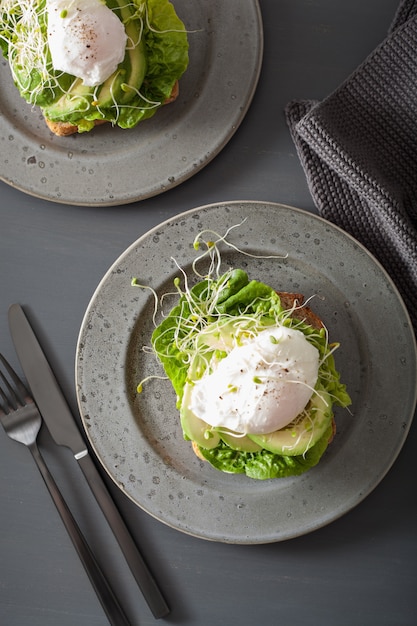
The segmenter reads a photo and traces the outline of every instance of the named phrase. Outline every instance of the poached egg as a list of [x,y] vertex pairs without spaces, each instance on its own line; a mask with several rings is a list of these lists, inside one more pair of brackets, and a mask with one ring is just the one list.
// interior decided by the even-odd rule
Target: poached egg
[[116,70],[119,63],[124,59],[127,40],[127,36],[122,22],[105,3],[100,0],[47,0],[48,44],[51,53],[52,63],[55,70],[62,71],[82,79],[85,86],[96,86],[101,84]]
[[194,382],[191,392],[189,409],[198,417],[213,427],[223,427],[238,433],[266,434],[287,426],[304,409],[311,397],[318,378],[319,362],[319,352],[299,330],[279,326],[266,329],[242,345],[234,346],[226,357],[216,363],[213,370],[207,368],[202,377]]

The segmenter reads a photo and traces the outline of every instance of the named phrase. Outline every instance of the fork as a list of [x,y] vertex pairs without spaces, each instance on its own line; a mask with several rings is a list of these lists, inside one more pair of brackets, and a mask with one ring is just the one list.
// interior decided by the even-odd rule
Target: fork
[[8,436],[15,441],[24,444],[29,448],[65,526],[105,612],[112,626],[129,626],[129,622],[109,583],[102,572],[98,563],[69,509],[42,456],[37,444],[37,437],[42,424],[42,417],[31,395],[22,381],[1,353],[0,359],[9,377],[6,377],[0,369],[0,420]]

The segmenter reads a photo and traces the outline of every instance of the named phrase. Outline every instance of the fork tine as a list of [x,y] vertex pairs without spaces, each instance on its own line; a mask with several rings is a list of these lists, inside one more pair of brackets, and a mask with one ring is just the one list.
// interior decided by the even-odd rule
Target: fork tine
[[4,374],[0,370],[0,377],[3,381],[7,389],[0,388],[0,392],[3,402],[3,412],[8,413],[8,408],[12,408],[14,410],[25,405],[25,401],[24,398],[28,396],[28,392],[25,386],[15,371],[2,354],[0,354],[0,359],[11,380],[15,384],[16,389],[12,386]]
[[[2,401],[0,401],[0,412],[2,411],[6,416],[9,412],[9,399],[5,393],[4,392],[1,386],[0,387],[0,394]],[[2,378],[4,378],[3,375]]]
[[8,391],[8,395],[0,388],[3,399],[13,410],[17,410],[18,406],[23,406],[21,400],[12,386],[0,370],[0,377],[4,382],[6,386]]
[[[15,384],[18,390],[21,395],[20,399],[24,405],[23,398],[29,395],[29,393],[26,387],[23,382],[9,363],[4,356],[0,352],[0,358],[11,379]],[[4,376],[2,374],[2,377],[8,385],[9,390],[10,386]]]

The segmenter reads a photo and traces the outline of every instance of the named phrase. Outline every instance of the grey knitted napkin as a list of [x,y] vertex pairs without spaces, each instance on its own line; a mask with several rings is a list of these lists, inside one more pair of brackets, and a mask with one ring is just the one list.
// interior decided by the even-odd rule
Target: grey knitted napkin
[[366,246],[381,263],[394,281],[406,304],[416,332],[417,328],[417,0],[405,0],[400,5],[387,38],[337,90],[323,101],[298,101],[289,103],[286,108],[287,121],[315,203],[321,216],[338,225]]

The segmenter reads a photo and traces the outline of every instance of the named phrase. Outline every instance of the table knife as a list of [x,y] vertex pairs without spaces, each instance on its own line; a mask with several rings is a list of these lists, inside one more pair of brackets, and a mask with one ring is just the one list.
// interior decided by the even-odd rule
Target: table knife
[[88,449],[61,389],[31,326],[20,304],[12,304],[9,309],[8,316],[11,335],[20,363],[37,405],[51,435],[56,443],[70,448],[82,471],[118,542],[128,564],[155,618],[166,617],[170,610],[152,574],[140,553],[90,455]]

